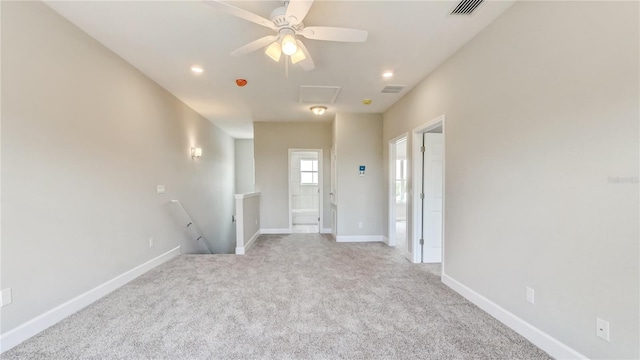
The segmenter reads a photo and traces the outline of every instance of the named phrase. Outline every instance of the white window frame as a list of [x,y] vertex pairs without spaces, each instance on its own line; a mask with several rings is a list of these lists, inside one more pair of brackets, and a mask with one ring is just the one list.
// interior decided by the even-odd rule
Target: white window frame
[[[303,186],[318,186],[319,184],[318,180],[319,174],[318,168],[319,164],[319,160],[310,158],[304,159],[306,158],[301,158],[300,161],[300,185]],[[312,162],[312,170],[310,171],[306,170],[302,170],[302,162],[304,161],[308,161]],[[315,177],[315,182],[303,182],[302,178],[303,178],[302,174],[307,174],[305,173],[310,173],[312,177],[312,181]],[[315,170],[313,170],[314,166],[315,164]]]

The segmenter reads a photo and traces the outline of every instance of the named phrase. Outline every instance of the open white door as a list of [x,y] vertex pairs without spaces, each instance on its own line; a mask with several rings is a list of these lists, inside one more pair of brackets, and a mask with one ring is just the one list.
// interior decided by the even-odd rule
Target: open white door
[[322,217],[323,184],[322,149],[289,149],[289,231],[293,233],[320,233],[323,222]]
[[424,245],[422,251],[422,261],[425,263],[440,263],[442,259],[443,194],[443,134],[439,133],[424,133],[424,154],[423,163],[424,197],[422,213],[423,215],[423,223]]

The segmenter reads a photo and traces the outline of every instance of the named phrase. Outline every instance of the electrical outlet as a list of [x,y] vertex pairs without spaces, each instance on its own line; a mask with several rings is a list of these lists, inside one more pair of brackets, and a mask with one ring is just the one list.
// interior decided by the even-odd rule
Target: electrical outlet
[[151,237],[149,239],[149,248],[152,248],[154,245],[154,239],[155,238]]
[[535,300],[535,290],[529,287],[526,287],[526,299],[528,303],[534,304]]
[[359,229],[362,229],[363,228],[363,224],[364,223],[360,222],[358,224]]
[[610,341],[610,327],[609,322],[606,321],[599,318],[596,318],[596,336],[601,338],[607,341]]
[[12,303],[12,292],[11,288],[7,288],[7,289],[2,290],[0,294],[0,307],[2,307],[8,305]]
[[165,193],[165,186],[163,185],[157,185],[156,190],[157,190],[157,194],[161,194]]
[[255,221],[255,225],[258,225],[258,221],[257,218]]

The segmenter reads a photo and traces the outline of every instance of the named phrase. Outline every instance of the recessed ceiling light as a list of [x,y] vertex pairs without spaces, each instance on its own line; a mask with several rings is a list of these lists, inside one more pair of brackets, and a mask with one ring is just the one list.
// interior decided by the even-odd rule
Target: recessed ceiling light
[[202,67],[198,66],[195,66],[195,65],[191,67],[192,72],[197,73],[202,73],[204,71]]
[[385,72],[381,75],[385,78],[389,78],[393,76],[393,72],[389,71]]
[[364,105],[370,105],[372,102],[372,100],[370,99],[363,99],[362,102]]

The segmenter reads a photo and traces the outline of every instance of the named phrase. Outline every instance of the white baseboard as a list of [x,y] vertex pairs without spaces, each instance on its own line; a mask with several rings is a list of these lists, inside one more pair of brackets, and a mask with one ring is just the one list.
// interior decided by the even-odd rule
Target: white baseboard
[[396,239],[390,239],[385,236],[384,238],[384,242],[388,244],[387,245],[391,247],[395,247],[397,244]]
[[395,244],[394,245],[390,245],[389,239],[385,236],[383,236],[382,241],[383,242],[389,246],[394,246]]
[[260,230],[258,230],[245,245],[245,246],[235,248],[235,254],[238,255],[245,255],[245,254],[254,243],[260,234]]
[[408,252],[410,251],[405,251],[404,254],[405,259],[410,262],[412,262],[412,253]]
[[449,287],[507,326],[521,335],[556,359],[589,359],[583,355],[537,328],[510,312],[478,293],[447,275],[442,273],[442,282]]
[[82,309],[157,266],[181,254],[179,246],[136,267],[70,300],[36,317],[1,335],[0,336],[0,352],[5,352],[76,312]]
[[366,235],[350,236],[346,236],[338,235],[336,238],[336,242],[383,242],[384,240],[382,235]]
[[278,229],[276,228],[271,228],[269,229],[261,229],[259,230],[260,234],[291,234],[291,229],[287,228]]
[[257,230],[256,232],[247,243],[246,245],[245,243],[245,250],[249,250],[252,247],[259,236],[260,234],[260,230]]
[[332,233],[332,229],[330,228],[323,228],[320,233],[323,234],[330,234]]

